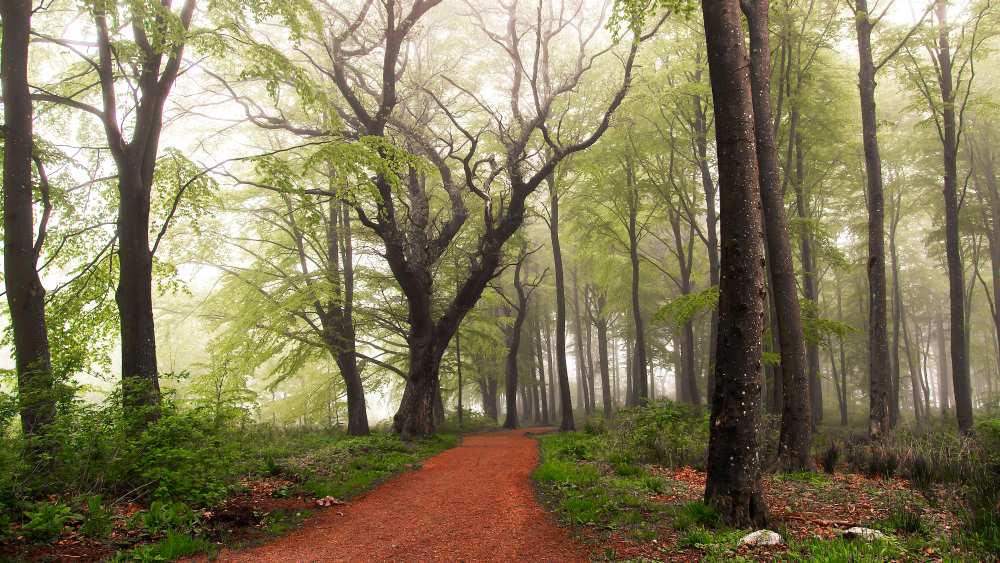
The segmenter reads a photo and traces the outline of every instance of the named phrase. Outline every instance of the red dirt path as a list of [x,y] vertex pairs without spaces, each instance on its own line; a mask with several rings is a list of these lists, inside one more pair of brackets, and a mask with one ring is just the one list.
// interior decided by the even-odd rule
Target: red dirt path
[[522,429],[466,436],[459,446],[427,460],[419,470],[408,472],[345,505],[322,511],[297,530],[269,544],[242,552],[223,552],[218,560],[227,562],[400,561],[589,561],[585,553],[536,501],[529,476],[538,463],[538,444]]

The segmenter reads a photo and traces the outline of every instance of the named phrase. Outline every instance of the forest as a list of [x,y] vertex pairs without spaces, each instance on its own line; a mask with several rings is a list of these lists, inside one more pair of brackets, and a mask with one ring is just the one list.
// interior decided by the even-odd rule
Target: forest
[[993,0],[1,0],[3,250],[0,361],[0,561],[997,561],[1000,550],[1000,8]]

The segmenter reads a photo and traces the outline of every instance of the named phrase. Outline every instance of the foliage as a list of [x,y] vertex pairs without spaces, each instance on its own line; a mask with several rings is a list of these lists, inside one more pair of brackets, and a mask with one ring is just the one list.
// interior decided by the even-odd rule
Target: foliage
[[610,442],[612,450],[622,455],[634,456],[637,460],[672,467],[687,465],[698,468],[704,466],[708,440],[707,414],[700,414],[692,407],[668,401],[659,401],[642,406],[623,409],[617,414]]
[[328,445],[289,457],[277,463],[277,472],[290,476],[302,482],[302,488],[317,497],[331,496],[342,499],[350,498],[368,489],[392,476],[413,466],[421,460],[454,446],[458,439],[451,435],[440,435],[412,441],[403,441],[396,434],[378,432],[369,436],[345,438]]
[[835,442],[831,442],[827,448],[823,452],[821,459],[821,463],[823,468],[826,473],[831,474],[835,473],[839,461],[841,456],[841,447]]
[[111,561],[115,563],[123,563],[127,562],[142,563],[164,561],[172,561],[198,554],[208,554],[211,558],[218,550],[218,546],[204,538],[196,537],[186,533],[171,530],[166,533],[164,538],[154,543],[142,546],[131,551],[116,553]]
[[898,542],[891,538],[868,541],[862,541],[839,538],[828,540],[812,538],[792,543],[788,552],[778,555],[777,560],[782,561],[804,561],[830,563],[849,561],[859,561],[871,562],[893,560],[902,555],[903,551]]
[[226,496],[228,490],[227,475],[235,454],[226,444],[222,436],[213,431],[214,421],[208,421],[194,413],[177,412],[160,418],[145,431],[137,440],[130,442],[128,450],[123,457],[132,463],[130,470],[139,483],[150,484],[149,496],[154,499],[186,501],[198,506],[210,506]]
[[[620,459],[613,460],[609,456],[610,451],[599,442],[608,438],[579,433],[563,433],[539,437],[543,458],[533,475],[540,487],[547,502],[553,506],[561,519],[579,525],[599,525],[624,528],[634,537],[651,539],[655,532],[650,528],[644,515],[657,512],[659,507],[645,499],[651,494],[662,492],[665,486],[664,480],[650,476],[646,469]],[[615,471],[607,470],[612,465]]]
[[690,322],[699,314],[712,311],[718,306],[719,294],[719,287],[716,285],[701,291],[679,296],[662,305],[654,316],[654,322],[660,322],[669,323],[678,328]]
[[883,530],[890,533],[917,534],[922,534],[927,532],[927,528],[922,519],[919,513],[903,508],[896,508],[888,516],[878,523],[878,527]]
[[103,539],[109,537],[114,527],[113,514],[103,503],[102,495],[93,495],[88,497],[86,501],[87,509],[81,528],[81,532],[87,537],[95,539]]
[[200,517],[184,503],[176,502],[166,502],[157,500],[152,502],[147,510],[141,513],[142,524],[147,533],[154,535],[159,535],[171,532],[190,532],[196,529],[200,522]]
[[60,502],[47,502],[43,501],[35,504],[33,508],[25,511],[26,521],[22,528],[24,535],[30,540],[41,543],[49,543],[57,540],[68,522],[78,520],[80,516],[73,513],[70,507]]

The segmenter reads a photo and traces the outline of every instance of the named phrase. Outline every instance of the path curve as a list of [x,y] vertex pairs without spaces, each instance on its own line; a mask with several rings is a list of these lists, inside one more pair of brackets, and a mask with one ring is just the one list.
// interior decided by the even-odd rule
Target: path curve
[[538,433],[548,429],[519,429],[466,436],[458,446],[426,460],[420,469],[402,474],[345,505],[324,510],[306,522],[303,527],[271,543],[246,551],[222,553],[219,560],[229,562],[397,561],[588,561],[586,550],[571,539],[565,529],[558,527],[536,500],[530,477],[538,462],[538,445],[526,432]]

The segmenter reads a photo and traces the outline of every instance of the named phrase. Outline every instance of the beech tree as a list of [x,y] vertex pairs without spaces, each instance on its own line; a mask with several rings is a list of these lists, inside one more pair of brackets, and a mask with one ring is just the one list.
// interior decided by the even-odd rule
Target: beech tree
[[[120,320],[123,402],[134,418],[138,431],[157,416],[160,395],[152,298],[153,288],[154,254],[169,225],[169,216],[151,242],[151,195],[164,119],[165,104],[182,68],[184,49],[197,0],[186,0],[179,10],[173,9],[171,0],[163,2],[140,2],[127,7],[105,2],[88,3],[87,8],[96,32],[96,58],[74,48],[72,43],[55,37],[46,39],[80,55],[95,79],[101,103],[95,105],[86,100],[93,87],[84,88],[65,95],[52,87],[36,87],[32,97],[37,100],[57,103],[89,113],[99,120],[116,167],[119,198],[117,224],[118,287],[115,294]],[[136,59],[124,60],[134,52],[115,48],[118,41],[127,41],[136,47]],[[127,103],[118,93],[122,88],[130,93],[132,105],[123,113],[122,106]]]
[[762,527],[769,516],[760,485],[761,461],[757,444],[757,430],[762,372],[761,355],[764,303],[764,281],[762,235],[763,225],[754,128],[753,97],[751,90],[750,65],[743,34],[739,2],[735,0],[702,3],[714,108],[719,171],[721,242],[718,355],[712,405],[705,500],[731,525]]
[[[56,399],[45,312],[45,291],[38,274],[38,260],[44,243],[51,206],[48,181],[41,158],[35,152],[33,133],[33,114],[28,79],[29,43],[33,7],[31,0],[17,0],[3,3],[0,13],[3,25],[2,58],[0,62],[4,111],[3,142],[4,278],[16,363],[18,397],[21,426],[25,435],[34,437],[44,433],[46,427],[54,421],[56,410]],[[33,167],[37,173],[37,184],[45,205],[36,236],[34,218],[34,202],[35,186]]]

